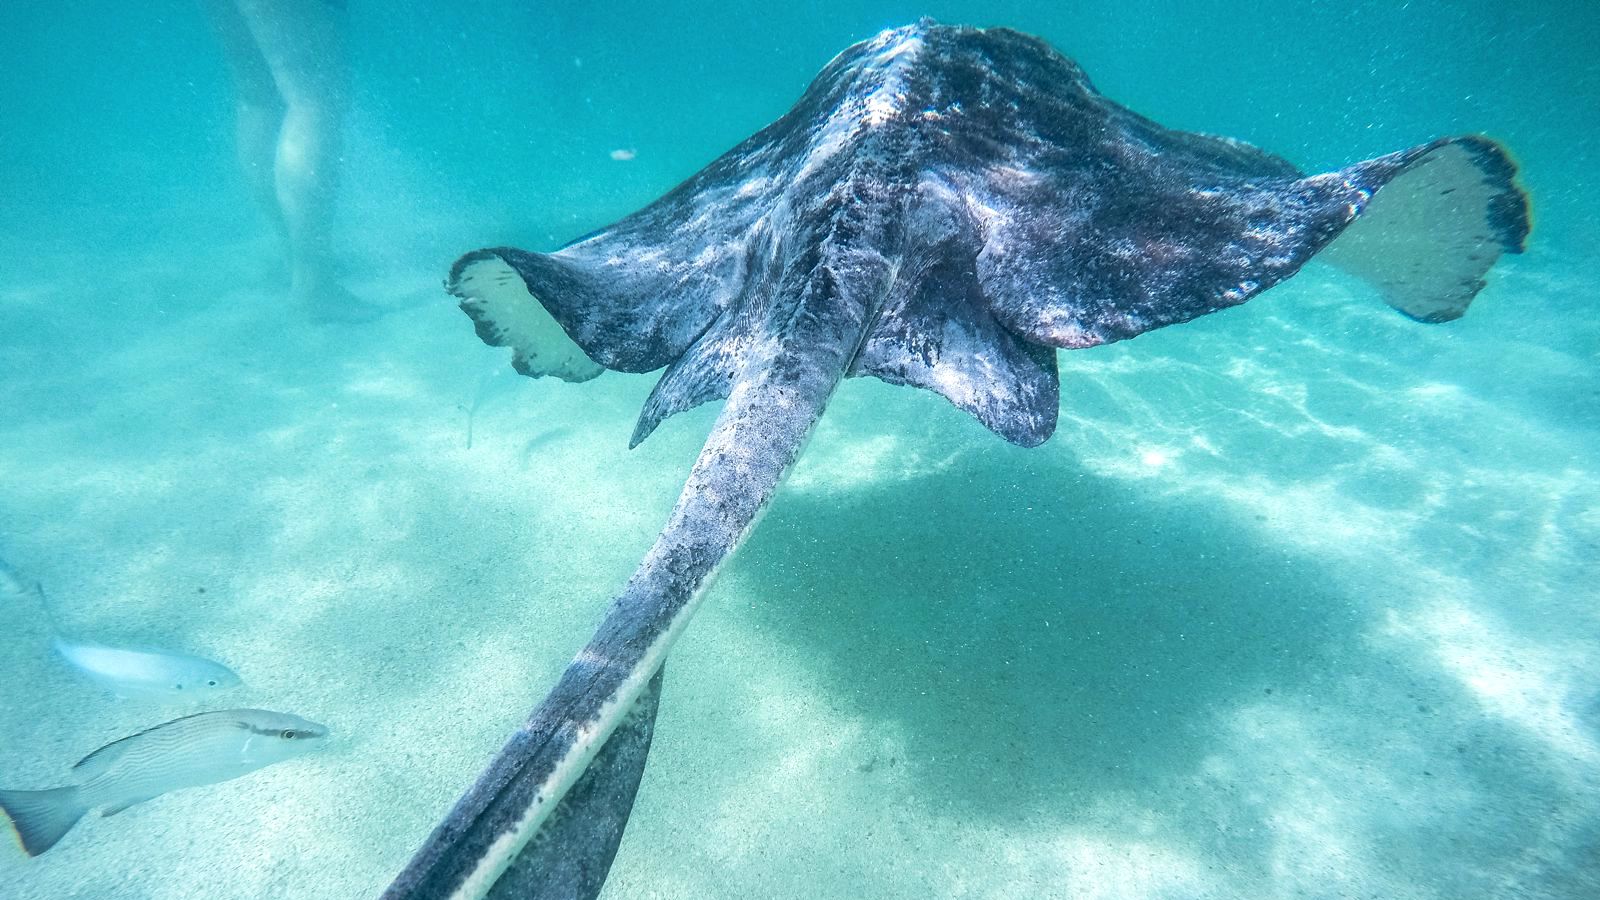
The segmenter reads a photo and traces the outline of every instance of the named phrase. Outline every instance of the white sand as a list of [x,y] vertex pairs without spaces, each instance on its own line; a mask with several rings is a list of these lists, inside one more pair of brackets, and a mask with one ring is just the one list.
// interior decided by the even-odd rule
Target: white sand
[[[1408,323],[1324,269],[1243,308],[1117,346],[1063,355],[1063,423],[1055,440],[1033,452],[1007,446],[932,396],[863,380],[841,391],[798,470],[671,660],[654,753],[607,897],[885,897],[1590,897],[1600,895],[1600,581],[1594,361],[1592,320],[1545,341],[1566,297],[1595,274],[1539,253],[1507,264],[1466,320],[1439,328]],[[249,684],[227,702],[292,711],[330,724],[338,738],[327,753],[85,822],[43,858],[0,849],[0,883],[7,898],[349,898],[376,894],[576,650],[663,520],[715,409],[683,414],[630,454],[625,443],[651,378],[610,375],[586,386],[512,380],[484,399],[469,451],[462,408],[499,354],[481,347],[428,268],[356,286],[402,307],[371,326],[317,326],[281,309],[219,252],[202,270],[153,254],[85,270],[71,259],[46,260],[0,292],[0,544],[15,565],[44,580],[74,630],[100,641],[174,647],[227,661]],[[52,661],[35,614],[2,609],[0,766],[6,787],[49,787],[87,750],[180,712],[111,701]]]

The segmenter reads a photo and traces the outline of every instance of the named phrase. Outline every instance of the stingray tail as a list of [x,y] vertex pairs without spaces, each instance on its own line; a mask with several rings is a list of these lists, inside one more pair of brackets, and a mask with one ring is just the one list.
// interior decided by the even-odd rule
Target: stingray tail
[[1307,179],[1302,184],[1319,186],[1335,179],[1343,187],[1355,189],[1354,220],[1323,252],[1321,258],[1365,279],[1377,289],[1389,305],[1417,321],[1436,323],[1458,319],[1484,284],[1484,276],[1503,253],[1521,253],[1531,226],[1527,196],[1515,182],[1516,168],[1505,149],[1492,140],[1477,136],[1447,138],[1354,165],[1340,171]]
[[[632,801],[654,716],[656,678],[672,643],[683,630],[719,564],[737,547],[797,456],[808,433],[850,363],[858,341],[796,341],[803,350],[786,350],[734,385],[665,528],[623,591],[613,602],[593,639],[569,666],[558,683],[436,829],[383,896],[391,900],[452,897],[587,898],[598,892]],[[601,753],[595,789],[568,795]],[[577,859],[577,865],[541,867],[539,860]],[[553,823],[547,822],[559,803],[563,811]],[[596,849],[596,833],[603,834],[602,851]]]
[[651,745],[664,669],[659,669],[624,720],[595,757],[583,775],[565,795],[541,827],[486,895],[487,900],[591,900],[600,894],[627,823]]
[[79,789],[73,785],[59,788],[43,790],[0,790],[0,810],[9,820],[22,847],[29,856],[37,856],[47,851],[63,838],[89,810],[81,800]]

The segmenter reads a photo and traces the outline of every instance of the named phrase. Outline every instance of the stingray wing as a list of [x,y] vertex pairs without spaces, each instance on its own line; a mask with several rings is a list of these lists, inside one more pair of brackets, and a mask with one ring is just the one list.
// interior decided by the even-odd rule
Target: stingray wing
[[853,364],[851,375],[872,375],[890,383],[915,386],[936,392],[1008,441],[1024,446],[1038,446],[1054,432],[1058,413],[1058,378],[1054,349],[1021,339],[996,319],[981,289],[971,255],[951,248],[937,250],[926,267],[910,267],[887,297],[873,329]]
[[747,349],[753,315],[750,285],[761,283],[792,239],[790,224],[796,183],[805,182],[814,190],[800,190],[803,201],[827,190],[816,143],[844,142],[843,136],[816,130],[847,98],[854,86],[852,62],[866,52],[866,43],[847,50],[825,68],[792,109],[650,205],[555,252],[546,254],[501,247],[477,251],[459,259],[446,283],[488,344],[513,347],[515,368],[527,376],[553,375],[571,381],[586,380],[606,369],[641,373],[672,365],[640,419],[635,444],[668,415],[725,395],[738,365],[730,356]]
[[1294,273],[1318,252],[1373,282],[1391,305],[1422,321],[1444,321],[1461,315],[1501,253],[1520,251],[1528,229],[1527,205],[1504,151],[1483,137],[1449,138],[1309,178],[1283,159],[1238,141],[1167,129],[1102,97],[1076,65],[1039,40],[1010,31],[922,26],[891,32],[850,49],[829,65],[790,112],[648,207],[553,254],[500,249],[473,253],[458,263],[449,284],[490,344],[511,345],[518,371],[579,381],[608,368],[639,373],[670,365],[641,413],[634,444],[673,413],[725,396],[744,369],[771,351],[766,339],[783,332],[786,316],[767,308],[774,298],[797,296],[799,285],[778,282],[813,272],[802,260],[852,221],[906,220],[864,247],[897,262],[894,278],[850,372],[936,391],[1010,441],[1037,445],[1055,428],[1057,389],[1052,348],[1080,348],[1118,340],[1244,302]]
[[575,382],[599,374],[601,367],[628,372],[648,372],[675,361],[738,296],[746,277],[749,234],[778,192],[777,181],[760,176],[741,145],[650,205],[553,253],[533,253],[511,248],[493,248],[466,255],[456,264],[446,285],[477,324],[480,336],[490,344],[516,348],[518,370],[528,375],[555,375]]
[[936,391],[1014,443],[1031,446],[1046,440],[1055,426],[1058,398],[1053,348],[1080,348],[1118,340],[1244,302],[1296,272],[1317,253],[1374,283],[1390,305],[1421,321],[1444,321],[1461,316],[1500,254],[1520,252],[1528,229],[1526,198],[1514,182],[1515,169],[1500,147],[1480,137],[1446,139],[1309,178],[1286,160],[1239,141],[1168,129],[1100,96],[1082,70],[1040,40],[1008,30],[931,29],[920,36],[924,75],[904,80],[908,127],[919,132],[927,154],[908,226],[908,247],[936,246],[931,265],[908,265],[851,372]]
[[1482,277],[1503,252],[1520,252],[1528,227],[1525,197],[1513,182],[1514,168],[1501,147],[1478,136],[1445,139],[1322,175],[1304,177],[1290,163],[1241,142],[1167,129],[1100,96],[1078,67],[1035,38],[995,29],[945,51],[966,56],[973,71],[990,67],[1006,76],[987,80],[984,105],[933,102],[927,115],[941,142],[934,168],[962,196],[982,232],[976,273],[998,321],[1034,342],[1073,349],[1118,340],[1244,302],[1285,278],[1339,237],[1338,262],[1377,284],[1390,304],[1420,320],[1441,321],[1459,316],[1483,284]]

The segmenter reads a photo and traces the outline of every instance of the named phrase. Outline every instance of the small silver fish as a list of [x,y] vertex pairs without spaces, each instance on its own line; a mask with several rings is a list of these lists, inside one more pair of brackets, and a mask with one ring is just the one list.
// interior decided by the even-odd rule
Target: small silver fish
[[16,599],[32,598],[39,606],[53,636],[53,648],[68,664],[120,697],[158,701],[201,700],[210,694],[242,685],[240,677],[225,665],[198,656],[162,650],[121,648],[70,640],[62,635],[49,600],[39,582],[28,579],[0,558],[0,595]]
[[61,657],[81,672],[121,697],[153,700],[202,699],[209,694],[230,689],[242,684],[240,677],[224,665],[202,657],[177,652],[120,648],[85,642],[80,644],[57,636],[53,641],[54,648]]
[[188,715],[113,742],[84,757],[72,770],[77,784],[47,790],[0,790],[0,810],[10,821],[26,854],[34,857],[50,849],[91,809],[103,806],[102,816],[112,816],[136,804],[174,790],[222,782],[322,747],[329,730],[324,726],[291,714],[255,709],[236,709]]

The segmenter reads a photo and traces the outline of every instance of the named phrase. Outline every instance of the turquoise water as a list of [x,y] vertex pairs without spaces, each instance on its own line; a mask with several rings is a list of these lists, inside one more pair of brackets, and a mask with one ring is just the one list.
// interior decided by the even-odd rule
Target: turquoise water
[[[654,377],[611,374],[586,385],[490,378],[466,445],[467,409],[504,354],[482,346],[438,284],[460,252],[502,242],[546,250],[644,204],[783,111],[838,49],[918,16],[1030,30],[1078,60],[1107,95],[1168,125],[1242,137],[1319,170],[1453,133],[1486,131],[1512,148],[1535,207],[1529,253],[1502,261],[1465,319],[1430,328],[1399,318],[1349,277],[1318,265],[1246,306],[1120,344],[1062,354],[1061,429],[1035,451],[1008,446],[934,395],[858,379],[840,390],[795,472],[674,653],[650,765],[606,897],[1590,898],[1600,889],[1600,316],[1600,217],[1600,9],[1590,4],[1278,3],[1266,16],[1241,3],[684,5],[379,4],[350,2],[353,99],[336,231],[346,285],[389,312],[366,325],[315,324],[287,303],[273,240],[233,162],[231,86],[207,22],[191,4],[9,3],[0,15],[0,340],[0,556],[47,586],[66,629],[106,643],[168,647],[228,662],[248,683],[226,703],[296,712],[333,727],[326,752],[85,822],[42,858],[0,846],[0,896],[25,898],[360,897],[378,893],[584,641],[664,520],[716,410],[680,414],[633,452],[626,441]],[[53,659],[39,610],[18,602],[0,610],[0,787],[50,787],[90,749],[189,710],[114,700]]]

